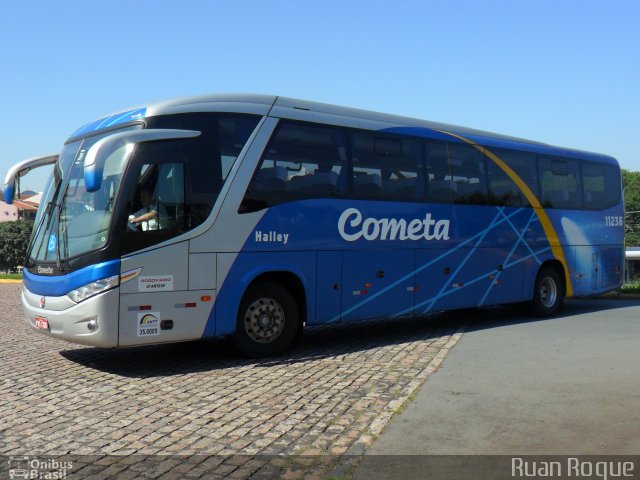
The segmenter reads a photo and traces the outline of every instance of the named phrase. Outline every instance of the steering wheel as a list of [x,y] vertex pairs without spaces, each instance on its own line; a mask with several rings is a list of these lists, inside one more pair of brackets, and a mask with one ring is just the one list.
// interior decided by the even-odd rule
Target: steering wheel
[[128,218],[127,223],[127,231],[130,231],[135,232],[139,231],[141,226],[139,225],[137,225],[130,220],[131,216],[132,217],[134,216],[132,215]]

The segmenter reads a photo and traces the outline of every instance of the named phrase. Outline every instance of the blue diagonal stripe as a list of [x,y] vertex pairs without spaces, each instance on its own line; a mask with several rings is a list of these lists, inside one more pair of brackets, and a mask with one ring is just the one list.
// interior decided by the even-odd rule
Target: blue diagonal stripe
[[[502,216],[508,221],[507,217],[503,213],[504,207],[497,207],[498,212],[488,227],[478,239],[474,246],[470,250],[451,275],[450,277],[446,278],[444,283],[437,295],[432,299],[428,301],[429,305],[424,312],[426,313],[441,296],[444,291],[449,287],[449,279],[455,278],[456,276],[475,252],[486,236],[495,226],[498,219]],[[418,308],[418,306],[424,305],[424,301],[420,304],[415,306],[414,308]]]
[[[507,264],[511,258],[516,249],[521,242],[527,246],[531,254],[533,254],[532,249],[524,239],[523,235],[521,235],[514,225],[508,220],[510,225],[514,231],[518,236],[518,240],[506,258],[504,263]],[[497,281],[501,275],[502,271],[498,271],[494,280],[489,286],[482,298],[478,304],[479,307],[483,304],[495,285],[495,281]],[[534,218],[538,218],[534,211],[523,229],[523,232],[526,232]],[[535,255],[536,262],[540,263],[539,259]]]
[[[347,309],[341,314],[337,315],[330,320],[330,322],[334,322],[340,319],[341,315],[345,316],[377,298],[402,283],[411,278],[416,274],[430,267],[430,266],[469,244],[479,237],[484,235],[493,228],[505,222],[507,220],[501,219],[495,225],[491,225],[480,231],[461,243],[412,271],[391,284],[358,303]],[[512,218],[524,210],[523,208],[518,208],[518,209],[506,216],[505,218]]]
[[[493,269],[493,270],[486,272],[467,282],[461,287],[453,289],[453,288],[442,294],[440,298],[456,293],[464,289],[481,281],[486,280],[487,276],[497,273],[497,269]],[[507,270],[531,258],[535,255],[539,255],[551,249],[551,247],[546,247],[531,254],[509,263],[503,266],[503,270]],[[411,312],[411,309],[405,309],[394,314],[391,316],[401,316]],[[432,300],[428,299],[415,306],[421,306]]]
[[[486,280],[487,276],[497,273],[497,269],[494,269],[479,276],[472,280],[465,282],[464,286],[457,288],[449,290],[441,295],[440,298],[456,293],[464,289],[481,281]],[[537,255],[539,255],[551,249],[551,247],[546,247],[538,251],[514,261],[504,266],[503,270],[506,270],[515,266]],[[397,316],[402,315],[408,313],[407,311],[403,311],[393,315],[393,316]],[[420,305],[428,302],[431,300],[427,300]],[[427,313],[426,311],[422,313]]]
[[[527,248],[531,254],[533,251],[529,244],[524,240],[523,236],[532,220],[533,219],[531,219],[521,234],[518,230],[512,223],[508,218],[507,221],[516,234],[517,234],[519,238]],[[540,262],[538,258],[534,256],[537,263],[540,264]],[[537,216],[535,212],[534,211],[533,215],[537,220]]]

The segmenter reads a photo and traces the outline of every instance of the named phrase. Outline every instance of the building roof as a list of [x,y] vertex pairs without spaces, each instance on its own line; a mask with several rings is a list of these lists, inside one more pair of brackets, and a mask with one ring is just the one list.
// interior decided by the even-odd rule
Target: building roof
[[35,211],[39,208],[37,204],[32,204],[28,202],[23,199],[17,200],[19,199],[15,199],[13,203],[18,208],[27,211]]
[[31,195],[24,197],[26,196],[21,196],[20,200],[28,204],[29,204],[33,205],[37,207],[40,203],[42,198],[42,193],[38,193],[36,194]]

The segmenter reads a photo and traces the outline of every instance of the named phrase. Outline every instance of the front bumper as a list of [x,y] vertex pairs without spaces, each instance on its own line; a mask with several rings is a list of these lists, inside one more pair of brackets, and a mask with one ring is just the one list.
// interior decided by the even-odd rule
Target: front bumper
[[[45,297],[45,308],[39,308],[41,296],[31,292],[24,286],[21,297],[26,322],[36,331],[70,342],[100,347],[118,347],[118,339],[119,288],[113,289],[90,298],[76,305],[65,297]],[[36,316],[47,318],[49,326],[48,330],[36,329],[35,324]],[[98,327],[92,332],[88,327],[89,323],[93,321]],[[47,304],[53,305],[51,309],[47,309]]]

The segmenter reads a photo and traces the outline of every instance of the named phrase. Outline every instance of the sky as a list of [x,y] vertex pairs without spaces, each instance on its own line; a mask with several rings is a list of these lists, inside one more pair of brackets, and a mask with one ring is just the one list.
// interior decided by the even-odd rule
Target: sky
[[[80,126],[112,112],[165,99],[210,93],[259,93],[281,95],[460,125],[615,156],[625,169],[640,171],[640,3],[636,0],[554,0],[340,1],[154,1],[50,2],[26,0],[4,4],[0,22],[0,171],[3,180],[9,166],[28,157],[59,152],[65,139]],[[32,172],[22,181],[22,189],[42,190],[48,172]]]

